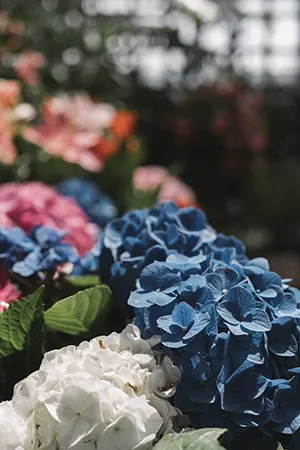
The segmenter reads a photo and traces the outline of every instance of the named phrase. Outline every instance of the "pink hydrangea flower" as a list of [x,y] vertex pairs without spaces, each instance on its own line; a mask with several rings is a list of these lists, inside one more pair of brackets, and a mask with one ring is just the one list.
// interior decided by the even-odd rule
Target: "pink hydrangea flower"
[[137,168],[134,174],[134,185],[136,189],[145,192],[158,190],[158,201],[161,202],[172,201],[180,207],[198,206],[196,196],[193,190],[184,183],[183,181],[176,177],[170,176],[165,168],[158,166],[143,166]]
[[17,289],[11,282],[8,277],[8,273],[4,268],[0,267],[0,313],[4,311],[7,307],[8,309],[9,304],[18,300],[21,298],[21,294]]
[[45,64],[45,59],[43,55],[39,52],[33,51],[25,51],[18,56],[15,62],[15,71],[18,77],[22,79],[25,84],[31,85],[35,85],[39,83],[40,79],[40,75],[39,70],[43,68]]
[[0,188],[0,226],[18,226],[27,232],[31,231],[35,225],[42,225],[51,227],[55,229],[65,230],[68,234],[64,241],[71,243],[78,251],[82,255],[89,251],[92,247],[96,240],[97,229],[96,225],[89,223],[88,218],[78,205],[72,199],[59,195],[54,189],[39,182],[29,182],[21,184],[13,183],[3,184]]

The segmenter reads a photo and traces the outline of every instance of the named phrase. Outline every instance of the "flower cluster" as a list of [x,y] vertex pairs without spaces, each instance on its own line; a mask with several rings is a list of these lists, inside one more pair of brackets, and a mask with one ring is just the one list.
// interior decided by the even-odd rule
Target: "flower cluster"
[[[140,258],[145,258],[136,284],[137,288],[129,296],[128,304],[134,308],[136,315],[134,322],[141,329],[143,338],[159,338],[160,348],[181,368],[182,378],[178,385],[174,404],[190,416],[193,425],[197,427],[225,427],[232,431],[243,428],[258,427],[269,434],[295,435],[300,428],[300,351],[300,293],[279,276],[271,271],[267,260],[263,258],[248,260],[239,241],[220,235],[208,243],[199,242],[199,230],[207,232],[204,220],[200,226],[200,213],[197,209],[176,210],[168,204],[149,212],[134,212],[128,217],[147,217],[147,231],[143,230],[133,237],[133,225],[126,219],[131,236],[122,238],[123,252],[120,256],[118,251],[124,218],[118,222],[122,227],[108,228],[109,233],[104,241],[114,242],[114,274],[117,266],[128,261],[139,264]],[[154,250],[156,256],[149,258],[130,253],[128,243],[142,250],[138,236],[158,238],[160,247]],[[187,240],[182,248],[182,236],[186,236]],[[190,239],[196,246],[186,246]],[[126,276],[131,283],[131,270]],[[172,227],[170,223],[170,213],[172,218]],[[143,255],[149,251],[141,250]],[[197,218],[197,222],[190,220]]]
[[133,178],[134,187],[137,191],[148,192],[157,192],[157,199],[159,203],[171,201],[180,207],[186,207],[197,206],[197,200],[194,191],[181,180],[175,176],[171,176],[165,168],[158,166],[140,166],[135,171]]
[[38,274],[55,270],[61,265],[65,263],[76,264],[79,260],[79,255],[76,249],[70,244],[62,241],[65,236],[64,232],[54,230],[50,228],[37,225],[28,236],[22,229],[17,227],[7,228],[0,228],[0,259],[3,265],[13,273],[21,276],[25,278]]
[[213,229],[207,225],[205,215],[201,210],[194,208],[187,208],[179,209],[174,203],[166,203],[148,210],[138,210],[129,212],[122,217],[111,221],[106,227],[101,245],[100,260],[100,274],[103,281],[111,286],[119,305],[127,301],[130,293],[135,287],[135,283],[144,267],[155,261],[165,261],[169,255],[179,253],[187,258],[188,262],[205,260],[204,254],[210,253],[213,249],[216,258],[226,261],[231,257],[244,258],[244,249],[241,243],[234,238],[229,238],[221,235],[217,236]]
[[57,450],[66,450],[71,448],[75,450],[114,450],[118,448],[125,450],[151,449],[153,441],[171,428],[176,411],[166,399],[174,395],[176,383],[180,375],[169,359],[165,358],[160,366],[158,365],[148,342],[141,339],[138,329],[131,324],[120,334],[114,333],[110,335],[96,338],[89,342],[82,342],[78,347],[70,346],[46,353],[39,370],[35,372],[15,386],[12,401],[0,403],[0,446],[2,450],[34,450],[38,449]]
[[89,222],[88,218],[85,213],[76,202],[59,194],[52,188],[40,182],[29,182],[21,184],[13,183],[3,184],[0,188],[0,226],[9,227],[16,226],[22,228],[26,233],[30,233],[36,225],[41,225],[67,232],[64,240],[74,246],[78,251],[81,256],[91,250],[97,238],[97,226]]
[[17,151],[13,141],[14,137],[17,133],[22,122],[31,120],[35,114],[34,108],[30,105],[25,103],[21,103],[21,84],[16,80],[0,80],[0,161],[4,164],[10,164],[14,163],[17,157]]
[[74,199],[84,211],[92,222],[97,224],[101,227],[103,227],[116,216],[117,210],[111,199],[100,190],[95,183],[82,179],[73,178],[75,179],[70,179],[63,182],[56,188],[58,192],[63,195]]
[[75,163],[90,171],[99,171],[107,159],[118,151],[123,142],[127,142],[128,150],[132,152],[131,138],[136,125],[136,119],[135,114],[129,111],[117,111],[112,105],[103,103],[95,103],[86,94],[79,94],[73,97],[64,96],[48,99],[44,105],[43,120],[40,126],[27,128],[24,132],[25,138],[34,143],[53,156],[59,156],[71,163]]

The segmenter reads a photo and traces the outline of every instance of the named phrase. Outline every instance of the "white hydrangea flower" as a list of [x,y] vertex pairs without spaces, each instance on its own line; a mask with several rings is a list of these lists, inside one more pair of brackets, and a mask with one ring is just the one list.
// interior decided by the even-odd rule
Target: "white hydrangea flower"
[[71,346],[45,353],[40,369],[15,386],[13,400],[8,403],[2,403],[3,415],[0,407],[0,427],[7,427],[11,431],[6,439],[2,442],[0,437],[1,450],[89,450],[147,450],[152,448],[154,440],[162,435],[171,428],[176,411],[166,399],[174,394],[180,371],[173,366],[170,358],[164,358],[159,365],[148,341],[143,340],[137,327],[129,324],[121,334],[115,333],[83,342],[78,347]]

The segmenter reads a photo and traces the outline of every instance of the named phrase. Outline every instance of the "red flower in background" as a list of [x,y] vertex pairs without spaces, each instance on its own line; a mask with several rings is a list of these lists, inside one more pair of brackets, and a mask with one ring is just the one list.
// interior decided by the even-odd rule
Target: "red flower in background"
[[39,83],[40,79],[40,75],[39,71],[44,67],[45,63],[45,59],[43,55],[39,52],[33,51],[25,51],[16,58],[15,63],[15,71],[18,77],[22,79],[25,84],[31,85],[35,85]]
[[100,171],[106,159],[118,151],[123,141],[131,137],[136,124],[136,115],[129,111],[118,111],[111,105],[104,103],[96,103],[91,100],[88,95],[81,94],[73,97],[65,96],[49,99],[44,103],[43,120],[41,126],[27,128],[23,134],[26,138],[40,147],[50,154],[64,158],[68,162],[75,163],[90,171]]
[[89,223],[88,218],[78,205],[72,199],[59,195],[54,189],[39,182],[30,182],[21,184],[13,183],[4,184],[0,186],[0,226],[10,227],[14,226],[18,226],[27,232],[31,231],[35,225],[43,225],[51,227],[55,229],[65,230],[68,234],[64,241],[71,243],[78,251],[82,255],[89,251],[92,247],[96,240],[97,228],[94,224]]
[[158,190],[158,202],[172,201],[180,207],[198,206],[197,200],[194,191],[178,178],[173,176],[170,176],[168,172],[165,168],[158,166],[141,166],[136,169],[133,180],[135,189],[139,191],[149,192]]

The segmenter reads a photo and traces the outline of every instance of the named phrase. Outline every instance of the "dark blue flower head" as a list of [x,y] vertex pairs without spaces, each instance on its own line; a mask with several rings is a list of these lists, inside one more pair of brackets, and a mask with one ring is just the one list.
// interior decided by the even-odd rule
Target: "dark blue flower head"
[[235,238],[217,234],[207,225],[204,213],[193,208],[180,210],[170,202],[148,210],[135,211],[111,222],[106,228],[100,253],[100,271],[102,279],[112,286],[117,302],[124,298],[134,309],[135,317],[134,322],[140,327],[143,337],[160,339],[159,348],[171,357],[181,370],[182,375],[173,403],[190,417],[193,426],[226,427],[233,433],[249,428],[258,427],[267,433],[300,434],[300,399],[299,395],[300,363],[300,294],[277,274],[271,271],[267,260],[263,258],[247,259],[243,244]]
[[[100,253],[100,275],[102,280],[110,285],[116,297],[116,291],[123,293],[116,300],[121,307],[123,302],[128,299],[130,291],[134,290],[136,281],[144,267],[155,261],[164,261],[173,255],[179,255],[182,259],[186,256],[187,260],[170,260],[170,267],[174,268],[185,265],[190,271],[195,273],[200,266],[207,269],[210,263],[212,255],[216,259],[233,262],[245,259],[244,246],[233,237],[227,238],[223,235],[217,236],[214,230],[207,224],[205,214],[197,208],[187,208],[181,209],[172,203],[165,203],[148,210],[131,211],[122,217],[111,221],[105,229],[102,241],[102,249]],[[120,270],[118,270],[118,279],[114,277],[114,264],[126,269],[124,276],[120,277]],[[222,250],[229,254],[225,258]]]
[[74,178],[65,181],[58,185],[56,190],[61,194],[73,198],[85,212],[91,221],[103,227],[112,219],[116,216],[117,210],[111,199],[101,191],[95,183],[79,178]]

